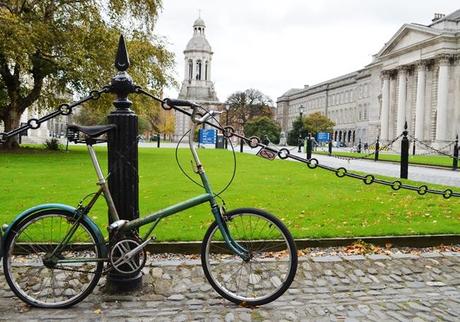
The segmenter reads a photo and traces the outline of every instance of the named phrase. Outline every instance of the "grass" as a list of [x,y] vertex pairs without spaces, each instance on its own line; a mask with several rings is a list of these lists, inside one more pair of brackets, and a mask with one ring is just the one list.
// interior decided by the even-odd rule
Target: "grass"
[[[409,154],[409,163],[412,164],[433,165],[447,167],[452,168],[453,159],[447,156],[427,155],[413,155]],[[384,161],[393,161],[400,162],[400,155],[391,154],[379,153],[379,160]],[[333,155],[339,156],[348,157],[360,158],[368,154],[367,153],[345,152],[333,152]],[[318,151],[313,153],[325,155],[329,154],[326,152]],[[366,157],[367,159],[374,160],[374,154]]]
[[[230,189],[223,194],[228,209],[240,207],[259,207],[274,213],[283,220],[296,238],[317,238],[322,237],[460,233],[460,200],[456,198],[444,199],[440,196],[427,195],[421,196],[414,192],[400,190],[396,192],[387,187],[376,185],[365,186],[361,181],[348,178],[339,179],[332,173],[319,169],[311,170],[299,163],[279,160],[269,161],[248,154],[237,154],[238,165],[236,178]],[[0,222],[9,223],[19,213],[37,204],[52,202],[64,203],[75,206],[81,198],[97,189],[95,174],[86,150],[82,147],[72,145],[69,152],[54,152],[37,149],[26,149],[13,153],[0,152]],[[147,214],[202,193],[202,189],[190,182],[180,173],[174,160],[174,149],[139,148],[140,202],[140,214]],[[164,219],[155,230],[158,240],[201,240],[212,219],[208,205],[202,205]],[[231,153],[221,150],[200,150],[200,154],[214,189],[218,191],[225,185],[231,176],[233,162]],[[104,202],[100,199],[90,215],[101,227],[105,234],[107,223],[107,212]],[[191,156],[189,150],[181,149],[179,155],[182,164],[189,174],[195,177],[190,166]],[[106,170],[106,149],[100,146],[97,150],[102,166]],[[431,188],[446,188],[429,184]]]

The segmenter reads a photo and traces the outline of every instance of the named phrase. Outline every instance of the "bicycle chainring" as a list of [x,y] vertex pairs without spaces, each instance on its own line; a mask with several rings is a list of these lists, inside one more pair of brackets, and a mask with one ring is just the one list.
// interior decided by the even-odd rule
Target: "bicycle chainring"
[[146,263],[147,256],[145,248],[141,250],[136,254],[131,256],[126,255],[141,244],[135,238],[126,238],[118,241],[111,247],[109,259],[110,259],[110,263],[113,269],[122,274],[136,274],[142,270]]

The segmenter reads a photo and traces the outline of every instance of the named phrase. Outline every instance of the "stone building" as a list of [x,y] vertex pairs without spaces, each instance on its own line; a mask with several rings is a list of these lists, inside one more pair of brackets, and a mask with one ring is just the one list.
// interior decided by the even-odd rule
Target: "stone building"
[[320,112],[330,118],[336,123],[333,134],[334,140],[341,141],[349,145],[359,141],[371,143],[379,134],[383,141],[388,141],[399,135],[403,130],[406,120],[408,124],[409,134],[428,143],[442,144],[453,140],[460,131],[460,9],[448,15],[436,14],[430,25],[424,25],[412,23],[403,25],[373,58],[372,62],[362,69],[313,86],[306,86],[301,89],[291,89],[277,99],[277,118],[284,131],[289,131],[295,118],[299,116],[299,107],[303,106],[306,114]]
[[[20,142],[26,144],[41,144],[45,143],[48,139],[52,137],[60,139],[61,143],[65,142],[65,136],[66,132],[67,124],[70,123],[71,115],[67,116],[63,116],[61,115],[46,122],[42,123],[38,129],[30,129],[25,132],[21,137]],[[38,119],[51,112],[50,110],[46,110],[39,113],[32,108],[27,108],[21,116],[20,119],[20,126],[26,125],[27,121],[31,119]],[[4,131],[4,126],[0,120],[0,133]]]
[[[192,101],[210,109],[221,109],[221,104],[218,99],[214,88],[214,84],[211,80],[211,69],[213,52],[209,43],[205,36],[205,23],[200,17],[193,23],[193,36],[188,43],[184,51],[185,68],[184,69],[184,79],[182,83],[178,98]],[[174,140],[178,141],[189,128],[190,117],[178,112],[175,113],[176,121]]]

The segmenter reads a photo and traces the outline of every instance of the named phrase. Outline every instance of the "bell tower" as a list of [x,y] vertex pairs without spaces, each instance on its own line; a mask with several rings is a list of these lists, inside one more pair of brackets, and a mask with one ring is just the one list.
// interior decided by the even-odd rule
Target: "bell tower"
[[[207,107],[211,109],[219,109],[221,104],[218,99],[214,88],[214,84],[211,79],[211,71],[212,57],[213,53],[210,45],[205,36],[205,32],[206,26],[203,20],[199,17],[193,24],[193,36],[189,41],[184,51],[184,77],[178,97],[180,99],[190,100]],[[189,117],[181,113],[176,113],[176,125],[174,138],[177,140],[189,129]]]

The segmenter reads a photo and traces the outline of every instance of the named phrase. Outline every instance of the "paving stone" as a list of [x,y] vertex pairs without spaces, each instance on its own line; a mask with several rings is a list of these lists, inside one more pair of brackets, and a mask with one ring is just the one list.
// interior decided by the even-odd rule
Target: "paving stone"
[[380,254],[369,254],[371,255],[367,255],[368,259],[373,260],[387,260],[391,259],[391,257],[386,255]]
[[444,256],[439,252],[424,252],[426,253],[421,253],[420,256],[426,258],[436,258]]
[[329,262],[339,262],[343,260],[338,256],[322,256],[320,257],[314,257],[312,258],[314,262],[322,263]]
[[348,261],[359,261],[367,259],[364,257],[366,256],[360,255],[346,255],[348,256],[343,256],[342,259]]
[[399,253],[395,253],[391,255],[392,258],[397,259],[417,259],[418,257],[417,255],[411,254]]

